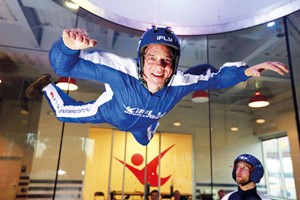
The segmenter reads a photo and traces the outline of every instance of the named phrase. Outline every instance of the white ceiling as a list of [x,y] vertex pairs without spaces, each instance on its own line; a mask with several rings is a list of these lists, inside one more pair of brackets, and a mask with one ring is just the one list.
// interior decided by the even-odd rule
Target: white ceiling
[[205,1],[193,0],[186,0],[182,1],[176,0],[142,0],[138,1],[134,0],[112,0],[108,1],[104,0],[71,0],[83,8],[98,16],[120,25],[143,31],[150,27],[153,24],[167,26],[171,26],[178,35],[199,35],[217,33],[221,33],[250,27],[264,23],[281,17],[300,9],[300,0],[255,0],[250,1],[240,0],[228,0],[224,1],[216,0]]

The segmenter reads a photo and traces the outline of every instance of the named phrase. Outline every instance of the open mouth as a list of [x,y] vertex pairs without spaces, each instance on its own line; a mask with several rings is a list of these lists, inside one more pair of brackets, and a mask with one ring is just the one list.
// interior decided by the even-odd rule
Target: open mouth
[[152,73],[153,76],[158,77],[163,77],[164,74],[160,73]]

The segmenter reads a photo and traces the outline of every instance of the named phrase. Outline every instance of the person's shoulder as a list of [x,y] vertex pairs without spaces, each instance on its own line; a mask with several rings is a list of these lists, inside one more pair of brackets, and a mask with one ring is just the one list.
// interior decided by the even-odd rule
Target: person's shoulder
[[237,190],[235,190],[231,192],[226,194],[221,200],[228,200],[229,198],[232,194],[237,192]]

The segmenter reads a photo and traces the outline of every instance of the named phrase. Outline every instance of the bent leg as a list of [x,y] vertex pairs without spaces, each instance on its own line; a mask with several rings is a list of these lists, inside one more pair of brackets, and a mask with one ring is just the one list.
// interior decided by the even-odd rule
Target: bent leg
[[150,142],[154,135],[158,126],[159,126],[159,122],[157,122],[147,127],[146,127],[143,129],[142,129],[131,131],[132,134],[138,143],[144,146],[148,145],[149,141]]
[[55,113],[58,120],[65,122],[82,123],[99,123],[104,122],[102,118],[101,120],[101,115],[98,115],[98,109],[101,104],[100,104],[95,101],[93,101],[86,103],[78,101],[75,100],[68,95],[55,85],[54,84],[50,84],[44,88],[43,91],[44,95]]

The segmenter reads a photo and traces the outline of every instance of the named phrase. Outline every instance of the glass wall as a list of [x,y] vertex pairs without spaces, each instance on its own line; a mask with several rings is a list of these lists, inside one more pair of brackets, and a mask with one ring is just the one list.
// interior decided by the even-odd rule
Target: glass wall
[[[262,141],[283,137],[289,145],[290,160],[293,170],[295,191],[281,196],[273,193],[270,189],[270,178],[264,176],[258,185],[258,190],[278,199],[300,199],[299,128],[299,56],[299,45],[300,37],[299,12],[293,14],[284,19],[277,19],[274,26],[269,27],[265,24],[247,29],[233,32],[206,36],[179,36],[181,44],[180,70],[184,71],[197,64],[208,63],[219,69],[225,62],[245,61],[251,66],[263,62],[276,60],[289,65],[291,73],[281,76],[266,70],[261,78],[254,78],[230,88],[207,91],[211,100],[206,103],[191,103],[192,93],[183,98],[161,121],[152,144],[144,148],[135,143],[131,144],[132,134],[122,132],[107,124],[76,124],[59,122],[54,115],[46,99],[41,96],[33,100],[29,100],[24,97],[24,91],[33,80],[42,74],[50,72],[55,82],[59,78],[50,68],[48,57],[49,50],[53,42],[59,39],[64,28],[75,27],[85,28],[92,38],[97,39],[99,44],[96,48],[118,54],[125,57],[136,57],[136,48],[141,32],[107,28],[107,24],[82,10],[77,13],[63,8],[58,3],[54,12],[48,16],[44,15],[41,21],[59,17],[59,26],[29,24],[39,43],[42,48],[28,49],[27,40],[18,46],[13,43],[9,44],[7,39],[0,39],[0,114],[1,118],[0,133],[0,199],[96,199],[95,192],[103,192],[101,198],[109,199],[113,195],[118,199],[143,199],[147,190],[158,189],[165,198],[171,198],[172,191],[179,190],[189,198],[202,200],[207,199],[218,199],[217,191],[223,189],[228,192],[238,188],[232,177],[232,167],[234,159],[240,154],[247,153],[252,154],[259,158],[268,170],[269,157],[264,154]],[[92,81],[77,80],[80,89],[68,93],[71,97],[85,102],[97,99],[105,90],[103,84]],[[249,100],[257,90],[271,102],[267,108],[248,108]],[[156,166],[150,175],[158,175],[158,179],[148,185],[148,180],[143,170],[156,158]],[[1,30],[8,30],[9,26],[1,21],[0,26]],[[266,121],[262,124],[256,122],[256,118],[262,118]],[[180,122],[181,126],[172,126],[175,121]],[[43,37],[36,32],[43,28]],[[136,170],[143,175],[137,179]],[[282,168],[278,171],[282,174],[287,174]],[[231,130],[232,126],[238,127],[236,131]],[[283,191],[289,191],[287,186]]]
[[[299,132],[300,128],[299,107],[299,99],[300,95],[299,90],[300,90],[299,85],[299,74],[300,70],[299,63],[300,55],[299,51],[300,31],[300,25],[297,19],[299,12],[297,12],[285,18],[286,27],[286,31],[288,36],[286,41],[289,46],[289,63],[291,67],[291,83],[293,91],[293,102],[289,102],[294,105],[294,113],[290,115],[294,119],[296,119],[296,125],[291,126],[290,132],[294,134],[288,135],[291,148],[291,153],[292,161],[294,172],[294,177],[299,177],[299,162],[295,161],[300,157],[299,146],[300,136]],[[299,183],[299,179],[296,178],[295,180],[297,195],[297,199],[299,199],[299,190],[300,188]]]
[[[224,189],[228,191],[236,189],[235,181],[232,178],[232,168],[233,162],[238,155],[243,154],[251,154],[263,161],[261,138],[267,135],[274,134],[282,129],[286,131],[289,127],[282,124],[278,114],[285,110],[292,109],[292,104],[286,104],[285,102],[291,101],[291,89],[289,75],[283,76],[273,76],[275,72],[270,72],[266,71],[261,78],[252,78],[245,82],[227,89],[211,91],[211,100],[212,142],[212,177],[213,193],[220,189]],[[269,27],[265,24],[252,28],[229,33],[208,36],[208,44],[209,62],[213,65],[219,67],[224,64],[222,63],[244,61],[250,66],[269,61],[278,61],[284,63],[288,63],[286,46],[284,38],[281,36],[283,28],[283,22],[281,19],[276,21],[274,26]],[[248,105],[250,99],[257,91],[266,97],[270,103],[269,107],[257,108],[250,108]],[[267,193],[266,184],[264,178],[260,182],[258,188],[261,192]],[[259,117],[266,121],[262,124],[258,124],[255,120]],[[222,49],[221,56],[219,49]],[[237,127],[233,131],[232,127]]]

